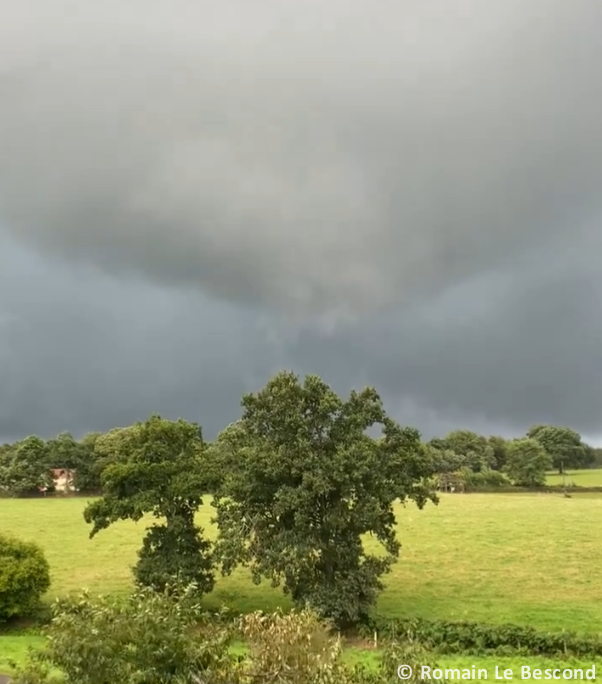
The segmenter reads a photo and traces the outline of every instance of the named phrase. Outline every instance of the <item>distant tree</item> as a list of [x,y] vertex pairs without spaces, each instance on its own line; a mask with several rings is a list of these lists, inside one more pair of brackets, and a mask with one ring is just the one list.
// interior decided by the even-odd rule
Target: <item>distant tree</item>
[[553,466],[561,474],[568,468],[577,468],[584,466],[588,456],[587,447],[582,443],[580,434],[568,427],[545,425],[536,425],[529,429],[527,437],[537,440],[551,457]]
[[493,435],[488,438],[488,443],[492,450],[493,456],[493,462],[491,466],[494,469],[500,471],[504,468],[506,461],[506,440],[500,436]]
[[199,426],[182,420],[169,421],[155,415],[146,421],[105,436],[103,445],[99,437],[95,445],[105,450],[105,457],[114,459],[103,470],[101,476],[102,498],[89,504],[84,513],[85,520],[93,525],[90,538],[119,519],[139,520],[149,512],[156,518],[165,520],[164,524],[154,524],[148,529],[134,572],[138,583],[161,590],[175,581],[185,584],[195,582],[200,592],[210,592],[214,583],[210,542],[202,538],[202,530],[194,524],[194,516],[201,504],[206,482],[202,461],[203,443]]
[[2,444],[0,447],[0,491],[8,491],[9,478],[9,474],[12,463],[12,444]]
[[526,435],[528,438],[535,439],[537,436],[537,434],[549,426],[544,424],[535,424],[529,428]]
[[[262,391],[243,397],[243,418],[218,440],[231,463],[237,464],[224,479],[215,503],[220,534],[216,548],[226,575],[238,564],[250,565],[254,581],[267,577],[276,585],[283,582],[285,592],[290,594],[295,604],[309,607],[341,624],[357,622],[372,607],[382,586],[381,576],[389,571],[400,550],[395,531],[394,501],[413,499],[421,509],[428,500],[437,501],[429,481],[433,471],[417,430],[401,427],[387,416],[377,392],[372,389],[352,393],[345,402],[316,375],[307,376],[302,384],[292,372],[282,372],[271,379]],[[361,540],[369,532],[384,545],[385,555],[369,555]],[[382,428],[382,438],[375,439],[366,432],[375,425]]]
[[425,445],[427,454],[431,459],[434,472],[441,474],[456,473],[466,466],[467,461],[466,457],[448,449],[442,448],[437,448],[432,446],[432,441]]
[[102,433],[96,432],[92,432],[85,435],[79,442],[80,452],[80,461],[77,467],[74,480],[74,485],[77,490],[81,492],[98,493],[101,488],[101,477],[102,467],[98,460],[100,458],[95,449],[97,440],[100,438]]
[[592,466],[597,468],[602,467],[602,448],[598,447],[591,447],[591,451],[593,458],[592,462]]
[[528,438],[507,441],[507,455],[506,472],[515,485],[530,487],[544,485],[546,480],[546,472],[551,466],[551,457],[537,440]]
[[46,443],[40,438],[36,436],[30,436],[4,449],[0,459],[0,486],[15,496],[23,496],[36,493],[42,488],[51,488],[53,483],[49,470],[48,451]]
[[491,467],[495,463],[494,451],[487,438],[474,432],[467,430],[453,430],[442,441],[444,448],[464,457],[466,465],[475,472]]
[[48,462],[51,468],[57,468],[75,469],[80,464],[81,454],[81,448],[79,444],[69,432],[63,432],[54,438],[47,441],[46,445]]
[[596,449],[590,445],[582,442],[582,449],[583,455],[581,461],[581,467],[586,468],[591,468],[595,467],[596,463]]

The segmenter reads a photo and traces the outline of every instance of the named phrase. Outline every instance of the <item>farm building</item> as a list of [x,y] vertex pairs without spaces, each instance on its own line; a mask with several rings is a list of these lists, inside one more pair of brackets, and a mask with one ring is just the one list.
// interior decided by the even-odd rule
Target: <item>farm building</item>
[[67,493],[75,491],[74,482],[76,471],[72,469],[52,469],[51,474],[53,481],[55,490],[58,492]]

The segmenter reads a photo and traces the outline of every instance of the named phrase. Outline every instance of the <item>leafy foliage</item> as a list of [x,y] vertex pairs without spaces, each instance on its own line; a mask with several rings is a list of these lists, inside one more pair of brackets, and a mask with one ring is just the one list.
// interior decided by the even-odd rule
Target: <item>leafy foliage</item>
[[33,543],[23,541],[0,533],[0,621],[28,615],[37,608],[41,597],[50,587],[50,572],[49,565],[41,548]]
[[[420,508],[429,500],[436,500],[428,481],[433,469],[416,430],[400,427],[385,414],[379,395],[372,389],[352,393],[345,402],[317,376],[307,376],[302,385],[293,373],[283,372],[273,378],[260,393],[243,397],[243,418],[220,439],[225,455],[236,462],[223,483],[215,503],[220,534],[217,549],[225,574],[241,563],[250,566],[255,582],[266,576],[275,585],[282,583],[298,607],[308,606],[341,625],[359,621],[367,614],[382,586],[381,579],[399,554],[392,503],[397,499],[414,499]],[[374,535],[385,548],[384,556],[366,555],[361,538],[366,532]],[[378,439],[369,436],[366,430],[380,424],[383,436]]]
[[567,468],[578,467],[591,459],[590,448],[582,443],[580,434],[567,427],[543,425],[535,425],[528,431],[527,436],[539,442],[551,459],[554,467],[561,473]]
[[54,606],[54,615],[48,631],[47,649],[33,653],[31,663],[14,678],[14,683],[29,684],[48,682],[51,678],[51,669],[58,669],[63,673],[66,684],[105,684],[109,682],[123,682],[145,684],[161,684],[169,682],[209,681],[218,684],[230,684],[234,658],[228,653],[231,630],[219,624],[207,623],[191,595],[195,593],[192,589],[179,595],[158,594],[146,588],[137,591],[125,601],[114,598],[99,597],[92,599],[85,593],[78,598],[59,601]]
[[492,467],[495,463],[494,449],[485,437],[469,430],[456,430],[449,433],[445,438],[431,441],[431,445],[443,450],[447,450],[453,452],[464,459],[462,464],[477,472],[485,468]]
[[60,469],[69,469],[75,472],[73,485],[75,489],[81,492],[96,492],[100,490],[100,470],[97,466],[97,456],[94,450],[95,444],[102,433],[90,433],[84,436],[81,441],[77,441],[69,432],[64,432],[47,442],[48,456],[50,467]]
[[503,470],[506,463],[507,454],[506,453],[506,448],[507,442],[503,437],[493,435],[488,438],[488,443],[492,450],[493,460],[492,468],[499,471]]
[[377,616],[372,616],[366,629],[371,634],[376,631],[385,639],[396,641],[411,638],[429,648],[433,648],[442,653],[462,653],[476,655],[491,653],[502,655],[518,654],[549,657],[572,656],[577,658],[602,656],[602,638],[598,635],[584,635],[569,631],[549,633],[537,630],[533,627],[509,624],[492,625],[466,621],[457,621],[429,620],[419,618],[403,619],[390,619]]
[[507,459],[506,470],[509,477],[515,484],[530,487],[545,485],[546,471],[552,466],[552,459],[536,439],[524,438],[510,441],[507,445]]
[[69,432],[63,432],[56,437],[48,441],[46,444],[48,463],[51,468],[62,468],[75,469],[79,467],[82,459],[81,446]]
[[[328,624],[309,611],[269,615],[257,613],[243,617],[238,626],[232,623],[226,625],[203,613],[194,599],[196,592],[189,590],[160,595],[146,589],[138,591],[126,601],[101,597],[92,599],[86,594],[56,603],[53,607],[54,615],[48,631],[47,649],[30,653],[30,662],[15,675],[13,684],[49,684],[53,681],[52,670],[61,671],[63,684],[105,684],[109,682],[127,682],[143,684],[264,684],[271,681],[280,684],[391,684],[398,680],[397,669],[401,663],[412,665],[415,673],[408,681],[419,681],[420,665],[433,663],[433,656],[420,643],[405,640],[387,645],[379,668],[370,672],[362,666],[349,667],[342,661],[342,640]],[[243,637],[248,649],[247,654],[237,656],[229,649],[232,639]]]
[[214,583],[211,544],[201,536],[202,530],[194,524],[194,516],[200,505],[206,484],[202,465],[203,443],[199,426],[182,420],[169,421],[155,415],[144,423],[139,423],[126,430],[116,431],[97,440],[96,446],[109,462],[101,473],[103,497],[89,504],[84,513],[85,521],[93,524],[91,537],[119,519],[141,520],[145,514],[150,513],[157,519],[164,519],[165,523],[152,525],[144,540],[134,572],[139,583],[161,590],[175,581],[186,584],[193,583],[203,592],[210,592]]
[[407,639],[387,643],[377,670],[371,671],[360,665],[350,668],[342,662],[342,641],[330,623],[319,619],[317,615],[307,610],[285,614],[277,613],[270,615],[256,613],[243,617],[241,621],[241,631],[250,652],[245,662],[245,681],[255,684],[263,684],[268,681],[290,684],[305,684],[309,682],[316,684],[384,684],[399,681],[397,669],[401,663],[412,666],[413,674],[407,681],[422,681],[419,676],[421,666],[427,664],[433,666],[433,654],[418,642]]
[[510,481],[504,472],[487,468],[475,473],[467,468],[462,470],[462,475],[465,486],[468,491],[488,489],[493,489],[511,485]]
[[463,468],[467,468],[467,461],[465,456],[446,448],[444,444],[441,444],[441,440],[433,440],[426,445],[426,451],[431,460],[434,472],[441,474],[457,473]]
[[75,488],[80,492],[98,493],[101,489],[101,470],[98,454],[95,449],[96,443],[101,435],[98,431],[84,435],[79,444],[79,461],[75,471],[74,484]]
[[48,451],[46,443],[40,438],[36,436],[30,436],[4,449],[0,455],[0,486],[15,496],[21,496],[36,493],[42,488],[50,488],[53,484],[49,471]]
[[249,656],[246,662],[246,675],[251,682],[261,683],[266,681],[285,682],[292,684],[304,684],[309,681],[322,682],[344,680],[344,669],[340,661],[342,649],[341,639],[333,636],[328,624],[322,621],[312,612],[305,610],[297,613],[265,615],[259,612],[242,617],[240,629],[245,642],[249,648]]

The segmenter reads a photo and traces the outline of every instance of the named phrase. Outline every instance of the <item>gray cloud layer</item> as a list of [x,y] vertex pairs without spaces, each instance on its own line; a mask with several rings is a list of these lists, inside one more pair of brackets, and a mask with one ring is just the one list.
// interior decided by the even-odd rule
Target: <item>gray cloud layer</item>
[[342,389],[364,381],[378,386],[401,418],[432,432],[451,422],[511,430],[542,420],[570,423],[588,433],[599,433],[602,398],[597,388],[602,331],[599,319],[602,188],[602,4],[597,0],[523,0],[375,3],[366,0],[225,2],[56,2],[0,0],[0,232],[0,318],[4,312],[0,358],[0,435],[123,424],[156,409],[201,420],[216,429],[235,416],[240,392],[263,383],[269,372],[287,364],[303,371],[319,370]]

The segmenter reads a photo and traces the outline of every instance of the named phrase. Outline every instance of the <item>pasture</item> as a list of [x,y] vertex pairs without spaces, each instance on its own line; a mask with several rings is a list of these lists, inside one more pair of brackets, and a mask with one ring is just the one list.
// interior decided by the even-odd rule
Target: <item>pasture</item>
[[[429,505],[421,512],[415,506],[397,507],[398,535],[403,545],[401,557],[386,581],[386,591],[380,596],[379,611],[388,616],[411,615],[433,618],[477,620],[483,622],[512,622],[552,630],[599,631],[602,623],[602,543],[596,522],[602,518],[602,496],[576,495],[569,499],[550,494],[452,494],[443,496],[439,506]],[[124,592],[131,588],[131,571],[146,523],[120,522],[89,540],[89,529],[81,516],[87,500],[81,498],[52,498],[32,500],[0,498],[0,530],[41,544],[52,568],[52,585],[48,598],[89,588],[94,593]],[[256,609],[269,610],[286,603],[280,591],[265,585],[254,586],[245,570],[240,568],[230,577],[218,579],[217,587],[206,603],[215,607],[224,604],[245,612]],[[206,503],[198,514],[199,522],[212,537],[216,532],[210,521],[213,509]]]
[[[466,620],[495,623],[508,622],[531,625],[540,629],[599,632],[602,621],[602,544],[597,522],[602,518],[602,496],[582,494],[567,498],[553,494],[451,494],[442,496],[439,506],[429,505],[421,512],[413,505],[397,507],[398,533],[403,546],[401,557],[388,577],[377,610],[386,616],[419,616],[433,619]],[[131,586],[131,571],[146,523],[120,522],[91,540],[82,513],[87,501],[83,498],[52,498],[31,500],[0,498],[0,530],[41,544],[52,568],[52,586],[47,599],[88,588],[94,593],[126,592]],[[243,568],[227,578],[219,578],[214,593],[205,599],[209,608],[227,605],[239,611],[270,610],[287,603],[280,591],[266,584],[255,586]],[[32,638],[10,634],[0,637],[0,653],[22,654]],[[197,518],[212,537],[217,532],[211,524],[212,508],[206,501]],[[459,658],[452,662],[476,662],[474,658]]]
[[602,487],[602,469],[589,469],[587,470],[576,470],[566,472],[564,478],[556,472],[551,472],[547,474],[546,483],[550,485],[562,485],[565,480],[567,486],[592,487]]

